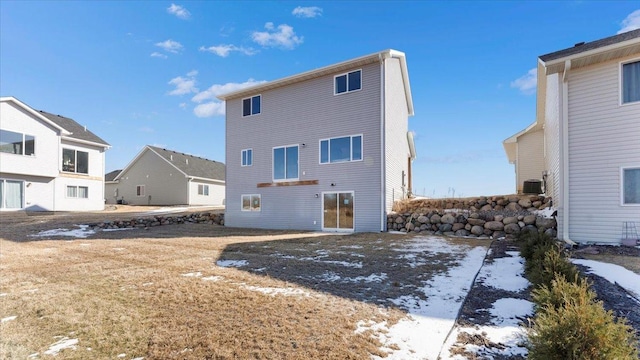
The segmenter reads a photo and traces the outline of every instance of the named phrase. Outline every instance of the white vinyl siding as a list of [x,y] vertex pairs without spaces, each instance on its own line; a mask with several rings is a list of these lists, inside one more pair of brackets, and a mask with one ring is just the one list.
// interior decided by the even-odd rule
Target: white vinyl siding
[[622,206],[620,202],[622,183],[620,169],[630,164],[640,164],[640,102],[619,106],[619,61],[610,61],[603,64],[588,67],[570,72],[568,89],[569,165],[569,236],[571,240],[579,242],[611,243],[616,244],[620,242],[623,221],[637,221],[640,217],[640,208],[633,206]]
[[542,179],[542,173],[545,169],[544,156],[544,134],[543,130],[536,131],[524,134],[517,139],[517,175],[517,188],[518,192],[522,192],[524,182],[533,179],[538,180]]

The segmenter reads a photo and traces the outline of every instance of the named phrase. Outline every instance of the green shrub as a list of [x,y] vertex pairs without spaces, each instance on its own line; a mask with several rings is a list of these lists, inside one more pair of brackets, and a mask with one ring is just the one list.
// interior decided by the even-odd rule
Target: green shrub
[[526,261],[530,261],[534,259],[535,254],[540,252],[544,253],[546,249],[553,247],[557,243],[554,239],[547,235],[543,233],[535,232],[531,231],[521,233],[518,237],[518,241],[520,244],[520,251],[521,255]]
[[587,304],[595,301],[596,295],[594,291],[590,289],[590,285],[586,279],[576,278],[572,281],[567,280],[564,276],[558,276],[552,280],[550,285],[544,285],[532,291],[532,298],[535,305],[534,309],[535,313],[539,313],[549,309],[560,309],[570,302],[581,304]]
[[536,248],[531,259],[525,263],[525,271],[529,280],[534,286],[538,287],[546,285],[548,287],[552,286],[552,281],[557,277],[561,277],[569,281],[577,281],[579,273],[576,267],[568,261],[561,248],[555,244],[547,248],[541,246]]
[[528,342],[527,346],[529,350],[528,358],[532,360],[594,360],[601,359],[638,360],[637,340],[631,327],[627,325],[625,319],[616,320],[610,311],[605,311],[601,302],[596,302],[593,294],[585,280],[574,284],[560,277],[552,283],[550,288],[544,287],[534,292],[534,299],[539,307],[533,322],[533,326],[529,331]]

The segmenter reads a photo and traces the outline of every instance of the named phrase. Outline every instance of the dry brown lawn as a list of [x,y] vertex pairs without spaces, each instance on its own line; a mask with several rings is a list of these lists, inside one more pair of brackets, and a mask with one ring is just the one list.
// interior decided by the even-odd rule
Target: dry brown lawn
[[[345,236],[294,232],[233,229],[207,224],[172,225],[141,229],[98,233],[86,239],[67,238],[43,239],[27,236],[36,232],[106,218],[131,218],[131,214],[112,213],[27,216],[23,214],[0,214],[0,319],[0,359],[24,359],[35,353],[38,358],[47,358],[46,352],[58,341],[78,340],[74,348],[60,349],[57,359],[318,359],[368,359],[372,355],[384,356],[380,343],[367,331],[356,334],[357,322],[371,320],[393,324],[406,314],[383,301],[415,283],[441,270],[453,259],[442,253],[433,266],[414,269],[380,260],[385,250],[383,244],[391,245],[408,237],[386,234],[360,234]],[[368,243],[376,243],[368,250],[373,257],[354,275],[376,272],[375,266],[391,267],[388,281],[373,284],[372,288],[352,286],[332,288],[329,282],[307,276],[315,271],[325,273],[331,261],[320,265],[312,261],[293,263],[284,256],[267,256],[288,253],[317,255],[325,248],[342,249],[357,248]],[[251,259],[252,263],[263,261],[266,267],[246,269],[217,266],[215,262],[221,259]],[[361,261],[363,256],[346,251],[336,251],[335,263]],[[335,273],[346,277],[343,266],[336,266]],[[407,271],[415,271],[420,276],[412,276]]]

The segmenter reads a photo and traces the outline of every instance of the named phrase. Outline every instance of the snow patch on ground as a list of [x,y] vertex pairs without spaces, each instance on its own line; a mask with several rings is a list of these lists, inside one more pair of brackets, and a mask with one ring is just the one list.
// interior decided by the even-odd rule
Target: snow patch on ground
[[541,210],[537,210],[532,213],[536,215],[545,218],[550,218],[554,217],[552,215],[556,210],[556,209],[552,207],[548,207],[546,208]]
[[70,339],[66,337],[63,338],[57,342],[51,345],[50,346],[48,350],[44,351],[45,356],[46,355],[50,355],[55,356],[61,351],[65,349],[70,349],[75,350],[78,343],[78,339]]
[[508,291],[519,292],[527,288],[530,284],[528,280],[524,277],[524,259],[520,257],[518,252],[506,252],[511,257],[495,258],[493,263],[483,266],[478,275],[478,281],[487,286]]
[[201,277],[202,275],[202,273],[200,272],[191,272],[193,273],[189,273],[181,274],[181,276],[186,277]]
[[221,276],[211,276],[207,277],[203,277],[202,280],[205,281],[219,281],[223,279],[223,277]]
[[102,229],[103,232],[108,232],[121,231],[132,230],[136,230],[136,228],[109,228],[105,229]]
[[91,235],[95,234],[95,230],[89,229],[89,225],[75,225],[79,228],[71,230],[62,228],[42,231],[36,234],[30,235],[28,236],[33,237],[44,237],[63,236],[81,238],[86,238]]
[[18,317],[16,316],[10,316],[8,317],[2,318],[0,321],[0,323],[4,323],[6,322],[15,320]]
[[[385,346],[381,349],[389,354],[385,359],[436,359],[442,346],[455,322],[460,307],[473,282],[474,276],[482,265],[487,249],[482,247],[471,248],[449,244],[445,239],[434,237],[420,237],[406,245],[394,250],[404,252],[452,253],[460,255],[460,261],[456,264],[450,266],[445,274],[435,276],[424,284],[420,291],[424,293],[424,297],[420,296],[405,295],[389,301],[408,311],[408,316],[391,327],[387,327],[383,324],[374,325],[378,328],[377,337]],[[393,344],[397,348],[392,350]]]
[[612,283],[616,283],[632,294],[636,300],[640,300],[640,275],[637,274],[623,267],[618,265],[591,260],[581,259],[570,259],[573,263],[585,266],[589,268],[589,272],[599,276],[607,280]]
[[248,261],[246,260],[220,260],[216,262],[217,266],[224,267],[240,267],[248,265]]
[[292,296],[305,296],[307,297],[311,295],[309,292],[298,288],[289,287],[285,288],[265,287],[258,287],[254,286],[244,285],[243,287],[248,290],[253,291],[260,292],[264,294],[273,296],[277,295]]

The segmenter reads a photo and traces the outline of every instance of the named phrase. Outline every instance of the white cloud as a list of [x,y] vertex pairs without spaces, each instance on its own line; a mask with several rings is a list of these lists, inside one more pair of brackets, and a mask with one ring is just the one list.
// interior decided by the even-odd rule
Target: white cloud
[[179,107],[183,109],[186,109],[188,105],[186,102],[183,102],[179,104]]
[[310,7],[305,7],[297,6],[292,12],[293,15],[298,17],[309,18],[313,18],[317,16],[321,16],[323,11],[323,9],[319,7],[314,6]]
[[139,128],[140,133],[141,132],[150,133],[154,132],[154,129],[149,127],[145,127],[147,126]]
[[217,55],[221,57],[227,57],[231,52],[236,51],[246,55],[253,55],[258,52],[252,48],[248,48],[240,47],[230,44],[222,44],[220,45],[207,47],[201,46],[198,50],[203,51],[210,52]]
[[265,81],[257,81],[253,79],[250,79],[245,82],[241,83],[237,83],[215,84],[208,88],[208,89],[198,93],[191,100],[198,103],[208,100],[217,100],[216,96],[223,94],[232,92],[246,88],[258,85],[267,82]]
[[216,96],[218,95],[227,93],[265,83],[267,81],[257,81],[253,79],[250,79],[242,83],[237,83],[215,84],[203,91],[196,94],[192,99],[193,102],[200,103],[194,109],[194,114],[199,117],[204,117],[223,116],[225,113],[225,106],[224,102],[217,100]]
[[525,94],[531,94],[535,93],[537,84],[537,70],[538,69],[534,68],[530,70],[524,75],[517,79],[511,82],[510,85],[512,88],[516,88]]
[[225,115],[225,106],[224,102],[214,101],[215,102],[210,102],[202,104],[197,105],[194,109],[194,114],[198,117],[204,118],[206,117],[221,116]]
[[625,18],[621,23],[622,28],[621,30],[616,33],[619,34],[637,29],[640,29],[640,9],[634,11]]
[[155,45],[159,47],[168,52],[175,53],[177,53],[183,49],[183,45],[178,42],[170,39],[163,42],[156,43]]
[[182,6],[178,5],[172,3],[170,7],[167,8],[167,12],[174,15],[179,18],[185,20],[189,19],[191,15],[191,14],[187,9]]
[[167,57],[167,55],[157,52],[152,52],[150,56],[152,57],[156,57],[166,59]]
[[298,37],[291,26],[284,24],[278,25],[277,30],[272,22],[266,22],[265,27],[266,31],[262,32],[256,31],[252,33],[252,38],[254,42],[266,47],[278,47],[288,49],[292,49],[297,45],[303,43],[303,37]]
[[167,83],[176,87],[167,94],[171,95],[182,95],[192,93],[197,93],[198,89],[196,86],[196,81],[195,76],[198,74],[195,70],[188,73],[185,77],[181,76],[176,77],[171,80]]

